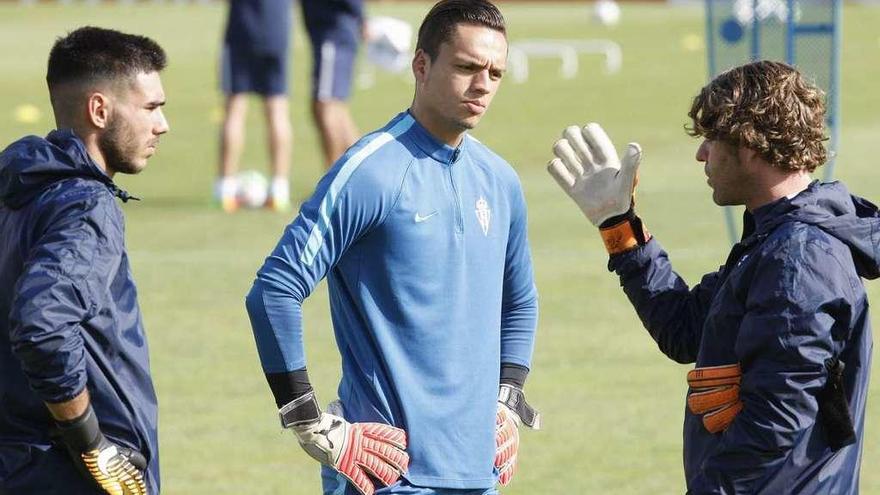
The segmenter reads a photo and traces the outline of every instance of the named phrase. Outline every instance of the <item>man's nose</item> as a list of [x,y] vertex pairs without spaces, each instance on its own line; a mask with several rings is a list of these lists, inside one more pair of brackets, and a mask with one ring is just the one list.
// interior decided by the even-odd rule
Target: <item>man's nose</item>
[[156,125],[154,129],[154,133],[160,135],[166,133],[170,130],[170,126],[161,109],[157,109],[157,120]]
[[489,94],[491,86],[491,80],[488,68],[478,72],[474,77],[472,84],[472,89],[476,92],[483,94]]
[[696,152],[695,158],[699,162],[706,162],[708,158],[708,140],[703,140]]

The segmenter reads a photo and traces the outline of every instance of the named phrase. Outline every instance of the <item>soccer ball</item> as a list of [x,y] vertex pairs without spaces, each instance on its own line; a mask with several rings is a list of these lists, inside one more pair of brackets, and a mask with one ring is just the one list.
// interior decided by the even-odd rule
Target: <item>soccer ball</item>
[[245,170],[236,175],[237,189],[236,194],[239,206],[250,208],[260,208],[265,205],[268,195],[268,182],[265,176],[258,171],[250,170]]
[[604,26],[613,26],[619,23],[621,12],[619,5],[613,0],[599,0],[595,2],[593,10],[593,17],[594,21]]
[[409,66],[411,52],[413,29],[411,25],[405,21],[395,18],[383,16],[375,16],[368,19],[366,23],[366,55],[368,60],[381,69],[395,73],[401,72]]

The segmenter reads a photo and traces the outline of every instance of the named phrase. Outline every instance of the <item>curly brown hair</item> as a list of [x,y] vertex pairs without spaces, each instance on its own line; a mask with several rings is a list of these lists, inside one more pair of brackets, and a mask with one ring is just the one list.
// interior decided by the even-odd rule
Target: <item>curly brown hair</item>
[[791,171],[805,170],[812,172],[826,161],[824,118],[825,114],[824,92],[804,79],[796,69],[784,63],[771,61],[759,61],[733,68],[719,75],[703,88],[694,99],[688,114],[694,124],[685,128],[691,136],[726,142],[735,146],[743,146],[755,151],[772,166]]

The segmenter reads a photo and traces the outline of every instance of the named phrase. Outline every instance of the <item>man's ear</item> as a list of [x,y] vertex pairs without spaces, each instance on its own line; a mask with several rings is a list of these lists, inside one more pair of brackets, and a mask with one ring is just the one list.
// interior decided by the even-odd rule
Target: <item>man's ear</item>
[[412,62],[412,70],[417,83],[423,83],[427,78],[427,72],[429,71],[431,62],[429,55],[422,49],[417,49]]
[[102,92],[93,92],[88,96],[87,105],[87,122],[92,125],[101,129],[106,129],[111,110],[111,105],[110,98]]

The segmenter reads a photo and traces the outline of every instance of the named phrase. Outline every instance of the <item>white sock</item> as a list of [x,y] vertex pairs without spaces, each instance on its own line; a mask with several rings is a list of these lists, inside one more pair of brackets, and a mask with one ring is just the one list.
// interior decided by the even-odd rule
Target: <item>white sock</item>
[[231,198],[237,196],[237,178],[232,175],[228,176],[225,176],[218,178],[215,184],[215,199],[221,200],[224,198]]
[[287,177],[281,176],[274,176],[271,182],[270,191],[270,197],[274,200],[289,201],[289,182]]

